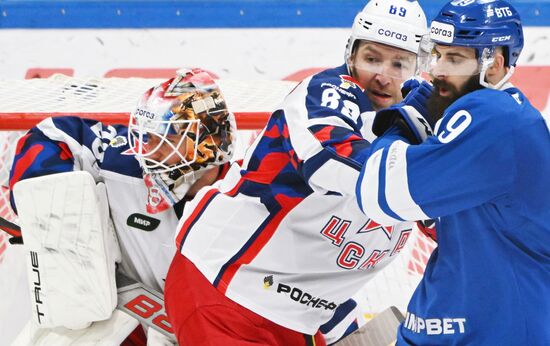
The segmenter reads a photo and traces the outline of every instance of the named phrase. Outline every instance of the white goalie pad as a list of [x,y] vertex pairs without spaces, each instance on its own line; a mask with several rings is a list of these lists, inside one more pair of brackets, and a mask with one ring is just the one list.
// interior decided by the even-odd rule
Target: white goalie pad
[[119,346],[133,330],[138,326],[139,322],[135,319],[124,312],[116,309],[108,320],[93,323],[90,327],[78,330],[73,330],[62,327],[50,328],[38,328],[33,321],[29,322],[10,346],[26,346],[30,345],[37,346],[49,346],[53,345],[58,346],[86,345],[105,346]]
[[83,170],[28,179],[18,182],[13,190],[27,256],[27,270],[32,310],[32,319],[41,328],[65,327],[71,329],[87,328],[91,322],[105,320],[110,317],[117,303],[115,273],[116,261],[120,261],[120,252],[109,214],[105,185],[101,183],[97,185],[91,175]]

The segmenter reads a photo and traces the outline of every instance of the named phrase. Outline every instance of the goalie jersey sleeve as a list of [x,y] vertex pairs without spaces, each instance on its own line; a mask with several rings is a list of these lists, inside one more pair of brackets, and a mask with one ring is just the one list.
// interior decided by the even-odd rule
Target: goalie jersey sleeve
[[540,114],[516,88],[510,88],[503,91],[484,89],[465,95],[449,107],[435,129],[435,135],[420,145],[408,145],[395,130],[373,143],[372,155],[364,167],[357,188],[357,198],[365,213],[382,224],[393,224],[402,220],[437,218],[438,247],[429,260],[423,279],[409,303],[407,319],[399,330],[399,342],[428,345],[457,344],[542,345],[550,341],[550,330],[547,325],[550,315],[550,167],[550,137],[548,125]]
[[[77,170],[85,170],[91,173],[95,180],[99,180],[99,173],[102,166],[106,148],[110,146],[115,147],[118,140],[121,148],[126,146],[126,127],[121,125],[104,125],[98,121],[83,119],[76,117],[58,117],[45,119],[21,138],[19,139],[10,173],[10,191],[18,181],[34,177]],[[126,167],[126,175],[141,177],[141,172],[132,156],[120,156],[117,163],[121,160],[128,160],[128,165],[121,164],[117,167]],[[10,194],[10,200],[12,208],[16,209],[12,196]]]

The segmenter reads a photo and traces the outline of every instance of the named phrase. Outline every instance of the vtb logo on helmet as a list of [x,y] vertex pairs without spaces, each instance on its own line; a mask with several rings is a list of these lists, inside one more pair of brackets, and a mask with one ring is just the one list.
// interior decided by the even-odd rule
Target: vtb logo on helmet
[[[212,164],[221,164],[226,162],[233,156],[234,124],[233,116],[227,109],[225,101],[219,88],[209,74],[199,69],[177,71],[179,75],[151,89],[144,94],[130,118],[128,137],[136,158],[146,173],[167,173],[173,182],[186,173],[200,170]],[[155,152],[164,150],[161,157]]]

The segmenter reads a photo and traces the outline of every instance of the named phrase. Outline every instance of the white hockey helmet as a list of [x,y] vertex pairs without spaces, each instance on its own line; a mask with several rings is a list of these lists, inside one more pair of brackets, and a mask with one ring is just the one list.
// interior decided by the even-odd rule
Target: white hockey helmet
[[428,33],[426,17],[422,9],[417,1],[401,0],[371,0],[366,5],[361,12],[357,14],[353,23],[352,30],[346,47],[345,58],[346,62],[349,66],[352,53],[358,40],[363,40],[375,42],[402,49],[417,54],[422,36]]

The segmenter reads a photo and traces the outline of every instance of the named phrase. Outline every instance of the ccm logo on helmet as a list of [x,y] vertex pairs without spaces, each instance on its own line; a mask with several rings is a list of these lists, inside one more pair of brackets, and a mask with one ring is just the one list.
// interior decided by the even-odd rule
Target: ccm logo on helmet
[[511,39],[511,35],[506,35],[508,36],[504,36],[496,37],[492,38],[492,42],[503,42],[507,41]]
[[381,28],[377,30],[379,35],[393,38],[406,42],[407,40],[407,35],[396,32],[386,29]]

